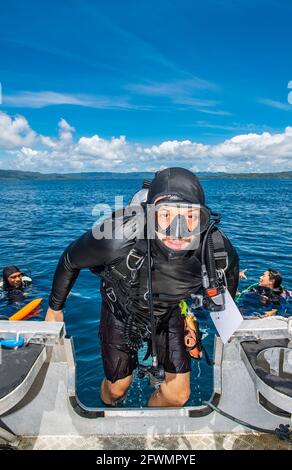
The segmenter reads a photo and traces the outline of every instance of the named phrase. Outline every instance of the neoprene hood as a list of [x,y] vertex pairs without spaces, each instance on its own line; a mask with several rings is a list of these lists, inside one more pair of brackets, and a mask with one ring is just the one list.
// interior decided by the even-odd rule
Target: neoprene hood
[[175,195],[179,197],[183,200],[190,203],[195,204],[205,205],[205,200],[204,191],[197,176],[196,176],[190,171],[186,169],[177,167],[169,168],[157,172],[153,180],[150,185],[147,198],[147,204],[153,204],[156,199],[160,196],[167,195]]
[[[177,167],[173,167],[157,172],[149,187],[146,204],[154,204],[157,198],[161,196],[175,196],[182,202],[184,202],[205,207],[205,200],[204,191],[197,176],[187,169]],[[154,243],[166,257],[179,258],[185,256],[191,250],[197,247],[198,242],[198,238],[194,237],[193,241],[189,244],[187,249],[183,250],[174,250],[167,247],[157,236],[155,227],[155,234]],[[184,232],[183,231],[180,226],[180,232]]]
[[10,275],[11,275],[17,272],[21,272],[20,271],[18,267],[14,265],[10,265],[3,268],[3,278],[4,288],[8,288],[10,287],[8,279]]

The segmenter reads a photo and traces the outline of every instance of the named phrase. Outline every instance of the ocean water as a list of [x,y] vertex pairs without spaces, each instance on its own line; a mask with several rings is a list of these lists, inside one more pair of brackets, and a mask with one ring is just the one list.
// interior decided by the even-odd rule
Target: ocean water
[[[101,203],[113,206],[115,195],[123,196],[125,203],[129,202],[134,192],[140,188],[141,182],[137,180],[75,180],[71,181],[46,181],[0,182],[0,265],[17,264],[22,270],[32,273],[33,285],[28,291],[27,301],[38,296],[44,297],[44,315],[56,264],[65,247],[72,241],[91,228],[96,219],[92,212],[95,205]],[[292,289],[292,261],[291,222],[292,180],[268,179],[226,179],[206,180],[202,179],[208,205],[214,210],[222,214],[222,227],[238,251],[241,261],[241,268],[247,268],[248,281],[241,281],[240,289],[244,289],[250,284],[256,281],[261,273],[269,267],[283,271],[284,286]],[[103,375],[103,371],[98,338],[100,299],[98,278],[85,269],[80,275],[67,301],[65,312],[67,333],[73,336],[77,362],[77,381],[79,398],[86,406],[101,406],[99,395],[99,388]],[[212,368],[204,359],[199,362],[193,362],[192,375],[192,393],[188,405],[199,405],[204,400],[209,398],[212,392]],[[145,406],[152,390],[145,379],[139,381],[136,377],[124,406],[133,407]],[[200,323],[204,336],[204,344],[211,357],[213,350],[214,330],[207,313],[200,313]],[[0,303],[0,314],[11,314],[23,305],[23,300],[13,305],[2,299]]]

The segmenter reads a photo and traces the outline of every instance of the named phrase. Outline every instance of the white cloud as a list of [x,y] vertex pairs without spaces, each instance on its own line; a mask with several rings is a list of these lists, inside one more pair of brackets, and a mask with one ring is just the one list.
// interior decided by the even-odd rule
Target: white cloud
[[176,140],[172,141],[166,141],[157,146],[157,145],[151,146],[153,147],[144,148],[144,153],[152,158],[157,159],[172,159],[170,160],[181,158],[187,159],[198,158],[204,157],[208,152],[209,146],[199,143],[192,142],[189,140],[179,141]]
[[172,96],[171,99],[175,104],[183,105],[189,107],[194,107],[199,109],[197,110],[201,112],[200,107],[205,107],[209,109],[210,108],[220,103],[216,101],[208,99],[201,99],[195,98],[188,96]]
[[68,123],[65,119],[61,118],[58,124],[58,139],[54,139],[50,137],[41,135],[38,136],[38,139],[41,144],[46,147],[55,148],[59,148],[63,146],[67,148],[69,144],[73,143],[73,135],[75,131],[75,128]]
[[238,133],[241,132],[245,132],[249,133],[254,132],[260,133],[264,131],[268,131],[275,132],[276,129],[273,129],[268,126],[264,125],[257,125],[253,123],[249,123],[245,124],[236,122],[232,122],[231,124],[215,124],[211,122],[201,120],[193,124],[188,127],[195,127],[206,128],[230,131]]
[[273,134],[266,132],[259,134],[252,133],[248,134],[239,135],[227,140],[220,144],[215,145],[210,148],[209,155],[216,158],[220,157],[227,158],[233,158],[238,157],[259,159],[264,157],[268,159],[268,165],[273,163],[273,158],[279,156],[287,158],[290,160],[290,165],[292,162],[292,127],[287,127],[283,133]]
[[68,122],[62,118],[59,122],[59,137],[60,141],[67,145],[71,143],[73,140],[73,134],[75,130],[75,128],[71,126],[70,126]]
[[188,94],[196,90],[204,89],[211,90],[215,90],[218,88],[215,84],[197,77],[188,79],[176,80],[169,82],[153,82],[133,84],[129,84],[126,88],[131,91],[140,94],[154,96],[165,96],[170,97],[174,95],[183,95]]
[[40,135],[40,142],[44,145],[52,148],[57,146],[57,144],[54,140],[49,137]]
[[103,109],[140,109],[140,107],[130,102],[127,97],[117,97],[95,96],[83,94],[68,94],[49,91],[32,92],[28,91],[22,91],[13,95],[3,94],[3,104],[7,107],[43,108],[48,106],[59,105],[71,105]]
[[230,116],[233,114],[227,111],[221,110],[204,109],[200,109],[198,110],[202,113],[214,115],[225,116]]
[[69,104],[82,105],[82,101],[78,97],[71,95],[58,93],[49,91],[39,92],[34,92],[25,91],[14,94],[16,95],[3,95],[3,103],[5,106],[20,107],[41,108],[52,105],[60,105]]
[[1,167],[12,168],[20,168],[25,170],[49,172],[92,171],[152,171],[169,166],[182,166],[200,171],[228,171],[232,172],[249,171],[282,171],[292,169],[292,126],[287,128],[282,132],[242,133],[217,144],[206,144],[189,140],[168,140],[152,146],[147,146],[140,143],[131,143],[123,136],[105,139],[96,134],[90,137],[82,136],[78,139],[74,139],[74,128],[62,118],[59,122],[59,132],[56,138],[40,135],[33,131],[24,117],[19,116],[13,119],[8,114],[0,113],[0,147],[3,151]]
[[97,135],[95,135],[89,138],[83,137],[82,136],[79,140],[76,147],[77,152],[81,155],[88,156],[99,159],[103,159],[111,161],[113,163],[120,163],[127,158],[127,147],[128,145],[124,136],[117,138],[112,137],[110,140],[103,139]]
[[287,102],[288,103],[284,103],[280,101],[269,99],[261,99],[260,98],[259,103],[263,104],[267,106],[286,111],[292,111],[292,105]]
[[19,147],[25,145],[33,145],[36,137],[36,133],[31,129],[26,119],[21,116],[17,116],[13,118],[6,114],[7,113],[0,112],[0,148],[5,149],[11,149]]
[[154,98],[161,98],[165,99],[173,105],[179,105],[185,107],[197,108],[197,111],[202,112],[207,112],[206,107],[209,111],[209,114],[229,115],[229,112],[215,109],[213,111],[211,108],[216,106],[218,102],[214,100],[193,96],[200,91],[217,91],[219,86],[206,80],[195,77],[186,79],[174,80],[170,82],[151,82],[131,84],[127,85],[126,89],[137,95],[150,96]]

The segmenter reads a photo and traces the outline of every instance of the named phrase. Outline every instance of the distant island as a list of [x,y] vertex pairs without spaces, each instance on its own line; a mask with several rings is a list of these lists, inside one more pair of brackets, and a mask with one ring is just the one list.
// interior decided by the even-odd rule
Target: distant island
[[[97,179],[95,180],[114,179],[152,179],[155,174],[152,172],[131,172],[127,173],[105,172],[92,172],[70,173],[58,174],[60,173],[47,173],[23,171],[11,170],[0,170],[0,180],[4,181],[17,180],[76,180],[88,180]],[[240,179],[254,179],[258,178],[288,179],[292,179],[292,171],[285,171],[287,172],[265,173],[240,173],[208,172],[195,172],[198,176],[204,179],[217,179],[221,178]]]

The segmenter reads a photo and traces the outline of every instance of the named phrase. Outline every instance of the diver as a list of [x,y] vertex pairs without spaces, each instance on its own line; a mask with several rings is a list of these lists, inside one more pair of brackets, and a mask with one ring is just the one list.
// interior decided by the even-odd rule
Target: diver
[[2,278],[0,281],[0,288],[2,292],[1,298],[5,298],[11,303],[22,301],[27,295],[27,288],[32,284],[32,279],[26,274],[22,272],[18,267],[14,265],[10,265],[3,268]]
[[[259,277],[259,281],[250,285],[248,288],[239,293],[236,300],[241,308],[243,314],[246,315],[249,310],[256,309],[256,302],[260,304],[261,312],[258,312],[258,316],[264,317],[277,315],[278,314],[285,314],[286,312],[289,299],[292,298],[292,293],[282,286],[282,275],[280,271],[269,268]],[[244,271],[239,272],[239,277],[247,279]],[[250,311],[251,315],[253,315],[254,311]]]
[[[140,203],[138,194],[129,206],[115,212],[100,224],[95,226],[67,247],[60,259],[55,273],[46,317],[46,321],[63,321],[63,306],[82,268],[88,268],[101,279],[100,286],[102,301],[99,333],[105,377],[101,385],[101,399],[107,405],[114,405],[124,398],[133,380],[133,374],[138,365],[138,351],[146,341],[152,358],[151,375],[159,385],[149,399],[148,406],[182,406],[188,401],[190,394],[191,357],[185,345],[184,319],[181,314],[180,301],[203,290],[205,304],[211,309],[221,309],[224,303],[223,286],[235,297],[238,283],[239,259],[236,251],[225,234],[215,226],[219,221],[219,214],[213,214],[206,205],[204,192],[199,180],[192,172],[182,168],[168,168],[156,173],[153,181],[144,182]],[[146,219],[140,216],[146,213]]]

